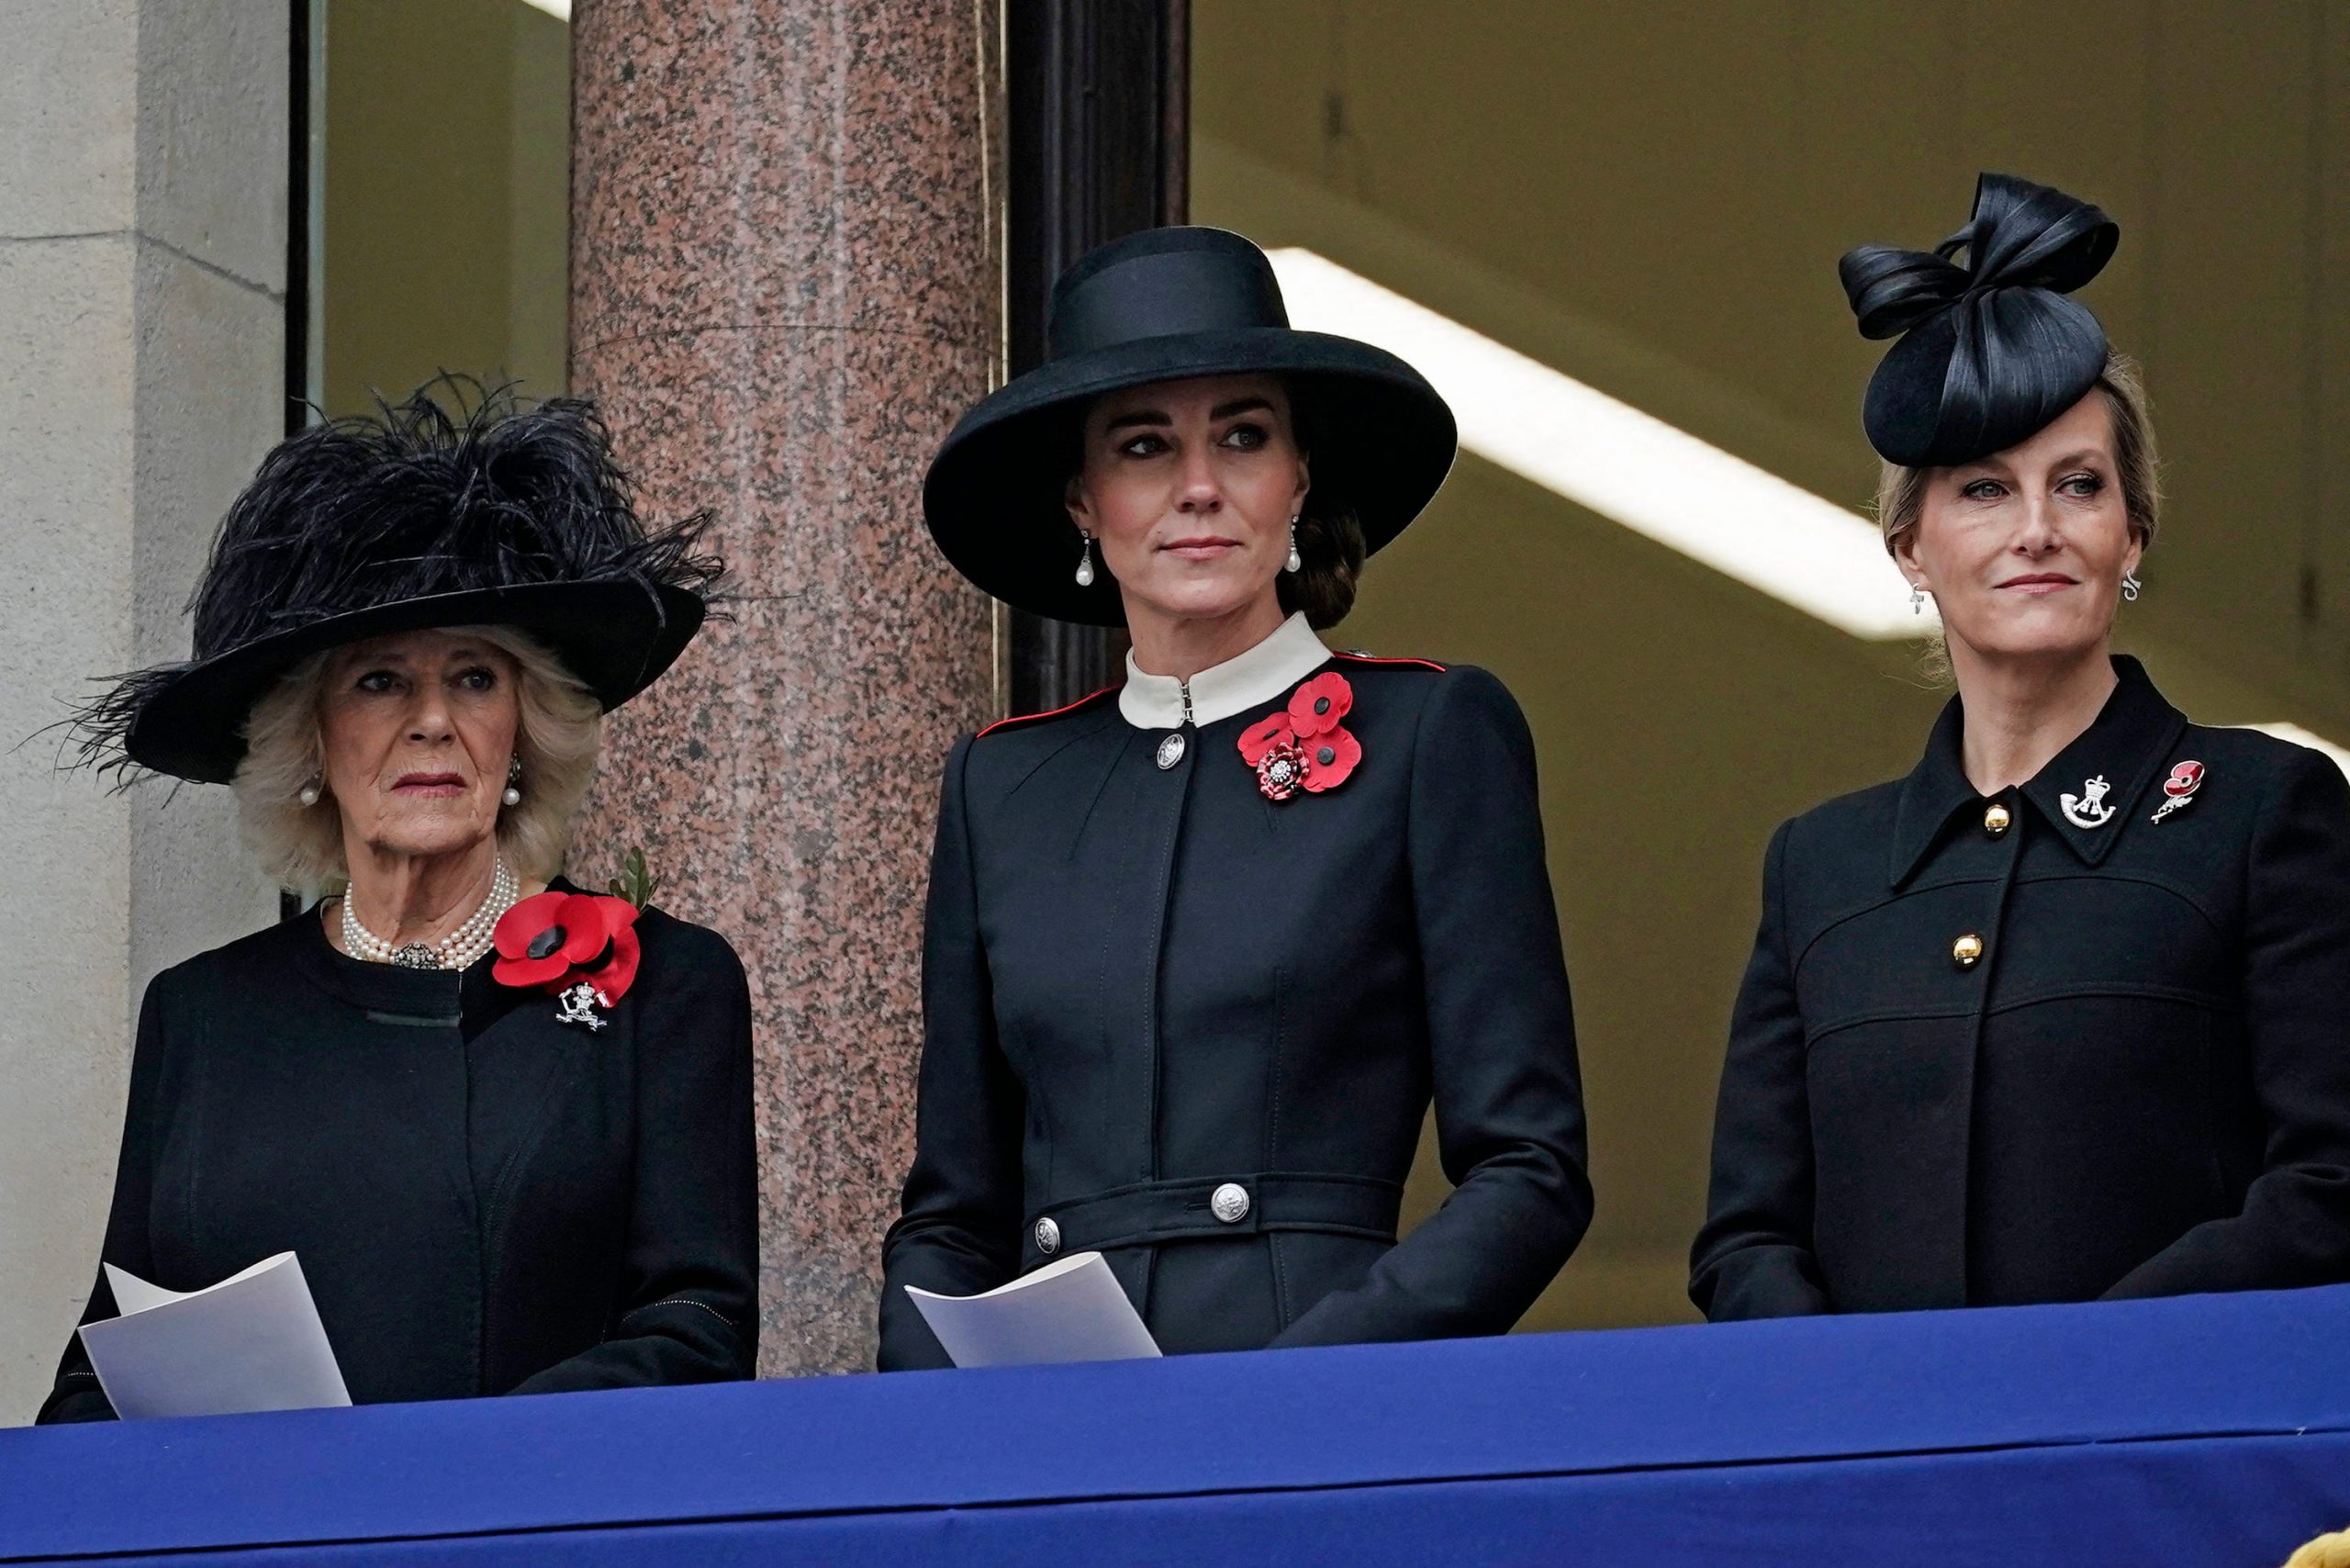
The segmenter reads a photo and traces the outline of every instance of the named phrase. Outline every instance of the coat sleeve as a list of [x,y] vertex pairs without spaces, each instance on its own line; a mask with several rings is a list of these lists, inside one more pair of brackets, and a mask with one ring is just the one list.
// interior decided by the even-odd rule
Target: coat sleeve
[[645,1007],[636,1027],[636,1147],[631,1209],[615,1317],[605,1341],[527,1378],[512,1391],[526,1394],[743,1379],[754,1376],[758,1327],[758,1250],[750,1001],[745,973],[730,946],[712,932],[665,920],[663,952],[647,951],[640,972]]
[[2303,749],[2288,764],[2275,799],[2255,830],[2246,862],[2245,942],[2241,987],[2254,1092],[2267,1127],[2263,1171],[2250,1182],[2238,1215],[2199,1226],[2121,1279],[2107,1294],[2115,1298],[2247,1289],[2282,1288],[2350,1281],[2350,784],[2323,755]]
[[[115,1184],[100,1259],[143,1279],[153,1280],[150,1224],[158,1107],[164,1094],[167,996],[173,976],[167,972],[151,982],[143,997],[135,1045]],[[51,1391],[36,1417],[37,1425],[115,1419],[116,1413],[101,1387],[77,1332],[70,1338]],[[80,1322],[84,1324],[114,1318],[119,1313],[101,1266]]]
[[1693,1248],[1690,1297],[1712,1321],[1825,1313],[1831,1309],[1812,1249],[1814,1181],[1804,1033],[1796,1000],[1784,907],[1785,868],[1791,823],[1775,833],[1765,858],[1762,918],[1751,958],[1738,997],[1718,1100],[1707,1218]]
[[1482,670],[1460,669],[1440,677],[1419,722],[1404,833],[1412,906],[1417,930],[1437,1128],[1443,1170],[1455,1187],[1442,1207],[1378,1260],[1359,1285],[1324,1296],[1272,1341],[1279,1346],[1438,1338],[1506,1331],[1531,1305],[1572,1254],[1593,1214],[1581,1088],[1567,973],[1546,857],[1532,738],[1516,704],[1498,680]]
[[979,934],[965,796],[970,737],[963,738],[949,756],[943,783],[925,916],[923,989],[924,1039],[919,1081],[915,1156],[902,1190],[901,1213],[885,1238],[878,1366],[884,1371],[945,1367],[953,1364],[904,1291],[909,1284],[943,1294],[969,1294],[1005,1283],[1017,1274],[1022,1214],[1021,1150],[1025,1096],[997,1041],[989,967]]

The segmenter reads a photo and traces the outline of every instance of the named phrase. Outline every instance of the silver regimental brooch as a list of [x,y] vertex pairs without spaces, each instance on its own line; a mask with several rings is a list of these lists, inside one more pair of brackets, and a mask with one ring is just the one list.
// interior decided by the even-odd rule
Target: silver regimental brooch
[[2060,802],[2064,814],[2074,825],[2085,829],[2095,829],[2102,826],[2115,815],[2115,808],[2104,802],[2111,786],[2101,774],[2086,780],[2083,794],[2077,797],[2068,792],[2061,795]]
[[596,1015],[594,1006],[599,1003],[608,1009],[610,1005],[592,984],[583,981],[562,992],[559,998],[558,1021],[565,1024],[583,1025],[592,1031],[599,1030],[606,1026],[606,1020]]

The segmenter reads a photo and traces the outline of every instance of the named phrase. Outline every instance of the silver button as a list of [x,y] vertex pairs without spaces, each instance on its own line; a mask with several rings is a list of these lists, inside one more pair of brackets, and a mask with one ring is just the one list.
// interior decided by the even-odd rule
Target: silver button
[[1236,1224],[1246,1218],[1250,1210],[1251,1201],[1246,1189],[1238,1183],[1227,1182],[1217,1187],[1212,1193],[1210,1206],[1214,1217],[1222,1223]]
[[1039,1251],[1047,1256],[1057,1253],[1061,1245],[1060,1230],[1056,1221],[1048,1216],[1038,1220],[1035,1226],[1035,1238]]
[[1157,766],[1162,770],[1171,769],[1181,762],[1186,751],[1186,740],[1181,733],[1168,734],[1160,743],[1156,753]]

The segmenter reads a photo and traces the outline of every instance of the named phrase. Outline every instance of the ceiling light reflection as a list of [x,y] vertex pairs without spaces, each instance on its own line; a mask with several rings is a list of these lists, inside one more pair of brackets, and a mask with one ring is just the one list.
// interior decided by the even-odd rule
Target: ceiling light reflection
[[1930,602],[1917,614],[1872,522],[1303,248],[1270,252],[1294,327],[1353,336],[1395,353],[1425,373],[1455,410],[1464,449],[1861,639],[1893,641],[1928,635],[1939,626]]

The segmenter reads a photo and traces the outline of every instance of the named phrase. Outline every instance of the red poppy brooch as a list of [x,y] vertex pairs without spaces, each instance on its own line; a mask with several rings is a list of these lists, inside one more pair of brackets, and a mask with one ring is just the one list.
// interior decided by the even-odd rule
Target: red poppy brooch
[[2190,804],[2205,778],[2205,765],[2196,759],[2177,763],[2161,787],[2166,799],[2149,819],[2156,823]]
[[1247,728],[1237,739],[1240,756],[1256,771],[1260,793],[1272,801],[1287,801],[1301,790],[1318,794],[1343,784],[1363,756],[1360,742],[1342,725],[1351,708],[1352,689],[1343,676],[1332,670],[1306,681],[1291,695],[1285,709]]
[[518,902],[500,917],[492,935],[498,959],[491,971],[497,982],[518,988],[536,988],[559,998],[558,1020],[599,1031],[607,1021],[596,1015],[596,1007],[610,1012],[634,982],[641,959],[640,939],[634,928],[639,908],[623,897],[549,890]]

